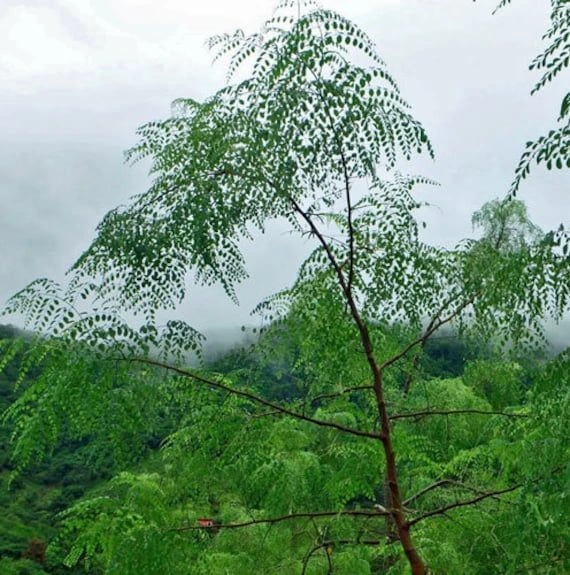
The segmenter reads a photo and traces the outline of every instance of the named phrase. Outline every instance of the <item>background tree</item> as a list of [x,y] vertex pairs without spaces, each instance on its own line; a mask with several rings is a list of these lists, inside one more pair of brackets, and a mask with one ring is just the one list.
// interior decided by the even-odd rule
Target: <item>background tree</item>
[[[475,220],[483,226],[483,237],[447,250],[423,242],[415,214],[422,205],[413,194],[416,187],[431,181],[394,172],[397,161],[418,152],[432,153],[430,142],[365,33],[339,15],[305,2],[282,1],[261,32],[247,37],[242,32],[213,38],[210,46],[229,58],[229,78],[244,75],[202,103],[187,99],[175,101],[173,117],[141,127],[141,141],[127,156],[133,160],[151,158],[152,187],[105,217],[91,246],[71,268],[68,287],[39,279],[12,298],[6,311],[21,314],[41,336],[25,356],[22,373],[40,363],[43,372],[9,409],[6,417],[16,422],[16,454],[21,466],[53,447],[64,434],[102,439],[108,434],[117,452],[131,454],[134,431],[159,421],[162,409],[187,414],[169,440],[176,462],[191,455],[194,469],[177,476],[180,485],[171,486],[161,473],[119,474],[107,494],[78,504],[67,516],[67,526],[77,541],[65,560],[72,565],[83,558],[109,573],[186,572],[188,560],[205,572],[251,572],[253,556],[237,551],[273,536],[287,536],[287,543],[274,541],[272,550],[289,549],[291,557],[273,553],[267,562],[289,561],[291,572],[313,570],[315,554],[357,573],[371,566],[361,547],[388,547],[379,555],[383,567],[423,574],[444,555],[433,543],[438,530],[427,521],[512,493],[542,480],[549,472],[524,475],[508,485],[489,470],[505,453],[479,448],[475,424],[462,419],[455,446],[442,450],[434,442],[439,433],[438,416],[518,418],[518,414],[492,411],[490,404],[459,382],[434,385],[429,395],[419,395],[414,386],[426,342],[445,325],[510,350],[543,342],[542,318],[562,316],[569,303],[568,235],[563,230],[543,235],[528,223],[523,205],[516,201],[486,205]],[[219,375],[187,368],[187,352],[199,350],[201,336],[183,321],[171,321],[157,328],[159,313],[183,301],[190,270],[201,284],[219,282],[234,301],[236,284],[247,276],[240,242],[275,218],[285,219],[294,231],[316,242],[292,286],[262,302],[256,310],[277,337],[282,326],[297,337],[295,365],[309,382],[300,396],[286,402],[266,396],[235,374]],[[206,500],[226,513],[217,529],[185,522],[188,505],[203,509]],[[301,560],[295,554],[309,539],[308,529],[272,532],[274,524],[311,522],[313,543]],[[213,458],[221,462],[213,477],[195,477]],[[243,492],[239,505],[211,497]],[[349,503],[366,496],[373,507],[354,510]],[[135,553],[122,553],[128,540],[138,542]],[[183,534],[196,533],[205,539],[186,542]],[[327,446],[344,437],[338,453]],[[343,559],[342,548],[357,548]],[[156,385],[160,372],[171,375]],[[236,481],[224,478],[230,468]],[[134,313],[140,322],[126,321]],[[316,486],[328,486],[319,496]]]

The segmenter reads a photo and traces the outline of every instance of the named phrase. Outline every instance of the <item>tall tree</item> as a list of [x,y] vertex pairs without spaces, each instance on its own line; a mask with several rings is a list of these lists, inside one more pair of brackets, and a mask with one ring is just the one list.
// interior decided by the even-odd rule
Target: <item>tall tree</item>
[[[386,522],[385,541],[398,543],[414,575],[426,574],[428,568],[412,532],[426,520],[514,491],[519,484],[488,490],[447,504],[411,511],[408,504],[447,484],[441,482],[404,494],[394,437],[395,422],[440,415],[428,407],[412,410],[414,376],[424,344],[444,325],[471,332],[505,346],[518,347],[542,341],[542,317],[558,317],[568,308],[570,285],[567,261],[568,236],[563,230],[543,235],[527,222],[525,209],[517,201],[486,206],[475,219],[484,229],[483,239],[466,241],[449,251],[423,242],[415,211],[423,206],[412,193],[418,185],[432,183],[420,176],[405,176],[393,170],[400,159],[433,150],[424,129],[414,117],[370,38],[352,22],[309,1],[282,0],[261,31],[249,37],[240,32],[211,39],[210,46],[229,59],[228,85],[203,102],[185,99],[175,101],[171,119],[146,124],[138,131],[142,141],[128,153],[129,160],[152,159],[152,187],[106,215],[91,246],[70,269],[70,283],[63,287],[45,279],[34,282],[9,301],[8,313],[22,313],[31,327],[45,335],[27,355],[24,367],[40,362],[44,372],[6,414],[18,422],[16,452],[22,465],[56,442],[62,433],[95,434],[105,421],[119,449],[128,439],[129,425],[152,419],[156,386],[148,384],[148,371],[158,369],[235,398],[234,410],[252,404],[279,416],[375,445],[367,454],[385,493],[371,511],[295,508],[275,517],[262,512],[252,520],[218,526],[227,531],[292,521],[346,516]],[[263,301],[255,311],[274,325],[293,317],[313,340],[315,384],[302,404],[281,402],[236,384],[234,380],[186,368],[186,352],[199,349],[201,335],[180,320],[157,327],[157,314],[185,299],[188,272],[203,284],[219,283],[236,302],[236,285],[247,276],[240,242],[277,217],[288,222],[294,232],[316,243],[291,287]],[[318,404],[352,392],[362,393],[374,416],[336,417]],[[338,371],[334,378],[326,368],[344,349],[361,351],[346,356],[352,368]],[[320,533],[314,551],[324,550],[327,544],[364,545],[360,536],[330,541]],[[380,326],[401,325],[401,337],[390,341]],[[137,520],[127,513],[121,526],[138,526]],[[147,477],[141,492],[158,494]],[[142,318],[135,328],[127,320],[130,313]],[[470,408],[480,415],[496,415],[490,410]],[[390,405],[386,395],[397,394],[399,401]],[[87,553],[95,553],[96,545],[86,544]]]

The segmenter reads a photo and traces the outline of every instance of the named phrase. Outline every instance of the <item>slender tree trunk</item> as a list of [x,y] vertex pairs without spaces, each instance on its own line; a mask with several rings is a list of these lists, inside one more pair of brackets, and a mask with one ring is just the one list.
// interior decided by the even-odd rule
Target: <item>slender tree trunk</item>
[[390,496],[390,510],[395,526],[395,530],[403,550],[410,564],[412,575],[426,575],[427,571],[424,563],[413,544],[403,507],[397,474],[396,460],[392,442],[390,422],[384,398],[382,375],[374,356],[372,344],[368,329],[361,317],[352,296],[345,291],[352,314],[360,333],[361,340],[373,377],[373,383],[381,431],[381,441],[384,451],[386,467],[386,480]]
[[390,424],[383,395],[381,374],[373,357],[374,369],[372,370],[375,378],[374,387],[381,427],[381,440],[384,451],[386,466],[386,479],[389,492],[391,505],[390,509],[400,543],[409,562],[413,575],[426,575],[426,567],[413,544],[404,513],[397,474],[396,461],[392,442]]
[[[312,231],[318,238],[336,274],[352,317],[359,331],[362,346],[373,377],[373,386],[375,394],[381,431],[381,440],[385,456],[387,480],[391,498],[391,506],[389,510],[393,518],[398,538],[410,565],[412,575],[426,575],[427,571],[422,559],[413,545],[410,533],[410,528],[406,520],[399,487],[395,457],[391,436],[390,422],[383,394],[382,373],[376,361],[368,328],[361,316],[353,295],[351,282],[347,282],[341,267],[338,263],[327,242],[312,220],[292,197],[291,202],[295,211],[306,221]],[[347,203],[349,214],[351,213],[349,178],[345,168],[345,175],[347,190]],[[353,255],[351,252],[351,270]],[[350,237],[354,234],[351,230]]]

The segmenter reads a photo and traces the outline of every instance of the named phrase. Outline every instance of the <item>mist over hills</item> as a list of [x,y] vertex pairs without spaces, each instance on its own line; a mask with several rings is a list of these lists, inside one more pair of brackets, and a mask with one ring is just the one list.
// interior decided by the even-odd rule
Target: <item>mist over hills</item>
[[[201,331],[206,338],[203,344],[203,357],[208,362],[216,359],[235,349],[254,343],[259,333],[252,330],[256,329],[249,326],[229,326],[225,327],[217,327]],[[546,330],[549,343],[549,352],[555,355],[570,346],[570,318],[566,318],[557,324],[550,322]],[[15,337],[26,332],[11,324],[0,324],[0,337]]]

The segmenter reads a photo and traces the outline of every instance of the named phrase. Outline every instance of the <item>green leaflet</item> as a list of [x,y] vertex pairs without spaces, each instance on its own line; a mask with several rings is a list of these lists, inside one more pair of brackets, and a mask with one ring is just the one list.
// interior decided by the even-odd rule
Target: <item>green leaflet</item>
[[[531,165],[545,163],[547,168],[565,169],[570,168],[570,118],[568,118],[568,104],[570,100],[570,92],[563,97],[557,128],[550,130],[548,134],[540,137],[534,141],[527,142],[525,148],[515,172],[515,178],[510,187],[509,196],[515,196],[523,180],[529,175]],[[535,94],[551,82],[570,65],[570,6],[566,0],[551,0],[550,25],[542,39],[549,43],[542,53],[535,57],[530,65],[529,69],[539,71],[543,74],[530,93]],[[496,10],[510,4],[512,0],[502,0]]]

